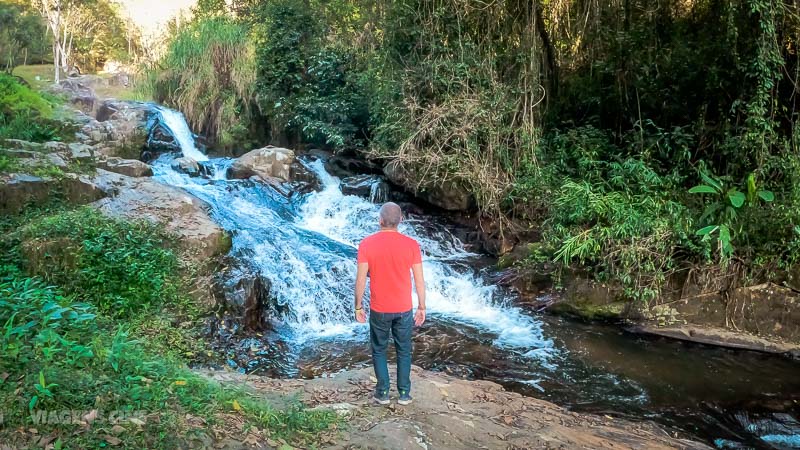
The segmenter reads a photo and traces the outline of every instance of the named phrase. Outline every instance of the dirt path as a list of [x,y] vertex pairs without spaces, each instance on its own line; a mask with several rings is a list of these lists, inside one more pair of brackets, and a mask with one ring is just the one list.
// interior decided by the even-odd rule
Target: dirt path
[[493,382],[463,380],[413,367],[412,376],[414,403],[409,406],[398,406],[394,396],[389,407],[374,405],[369,401],[374,385],[371,368],[337,374],[332,378],[309,380],[278,380],[227,372],[201,372],[206,376],[222,382],[244,384],[257,394],[277,402],[296,394],[309,407],[334,409],[347,418],[347,430],[331,438],[326,448],[343,449],[563,449],[707,449],[704,444],[676,438],[654,424],[631,422],[610,417],[573,413],[548,402],[505,391],[501,386]]

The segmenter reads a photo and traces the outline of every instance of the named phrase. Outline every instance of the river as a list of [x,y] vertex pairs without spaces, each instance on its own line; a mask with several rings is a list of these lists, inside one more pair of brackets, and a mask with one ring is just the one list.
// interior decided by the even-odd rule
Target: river
[[[494,380],[513,390],[576,410],[640,420],[651,420],[721,448],[800,448],[800,364],[787,359],[742,351],[734,351],[630,335],[613,326],[579,323],[539,314],[519,306],[513,293],[492,283],[492,269],[481,255],[470,254],[450,232],[448,223],[429,216],[409,216],[400,230],[420,241],[428,290],[428,322],[415,335],[414,362],[422,367],[465,377]],[[164,155],[154,163],[155,179],[187,191],[210,204],[212,217],[234,237],[231,255],[268,283],[273,301],[267,312],[270,331],[264,335],[253,335],[226,342],[228,363],[236,369],[280,377],[330,376],[338,371],[368,365],[367,327],[351,320],[356,248],[361,239],[377,230],[377,206],[363,198],[341,194],[340,180],[326,172],[322,159],[304,156],[302,163],[320,179],[320,189],[306,193],[280,191],[266,184],[226,179],[225,172],[233,160],[214,157],[206,163],[211,175],[193,178],[170,169],[173,155]],[[186,128],[177,134],[186,154],[196,150]]]

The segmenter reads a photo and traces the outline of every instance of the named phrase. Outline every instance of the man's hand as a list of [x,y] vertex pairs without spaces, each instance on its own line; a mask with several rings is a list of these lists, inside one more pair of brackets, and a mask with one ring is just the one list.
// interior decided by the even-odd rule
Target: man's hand
[[420,326],[425,322],[426,314],[426,313],[424,309],[417,309],[417,310],[414,317],[414,321],[416,326]]
[[365,310],[361,309],[355,311],[355,317],[357,322],[362,323],[366,323],[366,314]]

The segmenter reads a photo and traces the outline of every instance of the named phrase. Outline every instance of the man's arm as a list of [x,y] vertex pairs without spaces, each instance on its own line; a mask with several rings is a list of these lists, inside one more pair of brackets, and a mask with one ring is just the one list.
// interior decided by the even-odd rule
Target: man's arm
[[355,316],[357,321],[363,323],[366,321],[366,314],[363,308],[363,297],[366,290],[366,286],[368,269],[368,263],[358,263],[355,291]]
[[418,297],[418,308],[415,314],[415,323],[418,327],[423,324],[425,320],[426,309],[425,284],[422,263],[418,263],[411,266],[414,279],[416,292]]

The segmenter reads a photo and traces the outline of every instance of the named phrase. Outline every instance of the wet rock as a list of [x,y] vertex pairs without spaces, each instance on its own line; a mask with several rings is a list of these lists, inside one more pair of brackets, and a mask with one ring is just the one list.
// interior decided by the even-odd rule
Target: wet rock
[[180,157],[172,161],[171,166],[173,170],[190,175],[191,176],[196,176],[200,175],[200,167],[197,161],[189,157]]
[[389,180],[407,191],[431,204],[450,211],[466,211],[474,208],[475,204],[474,198],[467,188],[461,183],[451,180],[440,182],[421,181],[418,173],[414,170],[397,161],[393,161],[385,166],[384,173]]
[[329,155],[319,150],[315,150],[308,153],[321,156],[324,161],[326,170],[332,175],[341,178],[349,177],[362,174],[374,174],[376,175],[383,174],[383,169],[379,164],[362,158],[343,155]]
[[259,331],[264,329],[264,309],[269,301],[269,282],[250,269],[242,267],[233,267],[214,276],[214,295],[219,305],[231,314],[233,319],[242,325],[246,331]]
[[92,204],[108,216],[130,219],[143,219],[163,224],[167,230],[176,235],[180,245],[186,252],[186,257],[199,262],[209,262],[210,259],[227,252],[231,246],[230,236],[210,218],[207,212],[208,206],[200,200],[177,188],[158,183],[150,178],[134,178],[98,169],[97,174],[92,181],[111,196]]
[[389,200],[390,187],[382,177],[375,175],[359,175],[341,179],[340,189],[344,195],[353,195],[365,198],[374,203],[383,203]]
[[308,168],[298,158],[291,164],[290,171],[290,179],[292,180],[290,184],[290,193],[305,194],[315,191],[321,190],[321,181],[315,173]]
[[142,161],[129,159],[124,159],[116,157],[109,157],[98,162],[98,167],[113,172],[133,177],[145,177],[153,175],[152,167]]
[[275,179],[283,181],[289,181],[291,177],[291,166],[295,158],[294,152],[289,149],[271,146],[261,148],[249,152],[237,159],[228,171],[228,178],[237,179],[246,179],[255,176],[264,180]]
[[148,124],[147,127],[148,131],[147,144],[147,149],[152,153],[161,153],[180,152],[181,148],[171,130],[161,121],[160,116],[154,116]]

